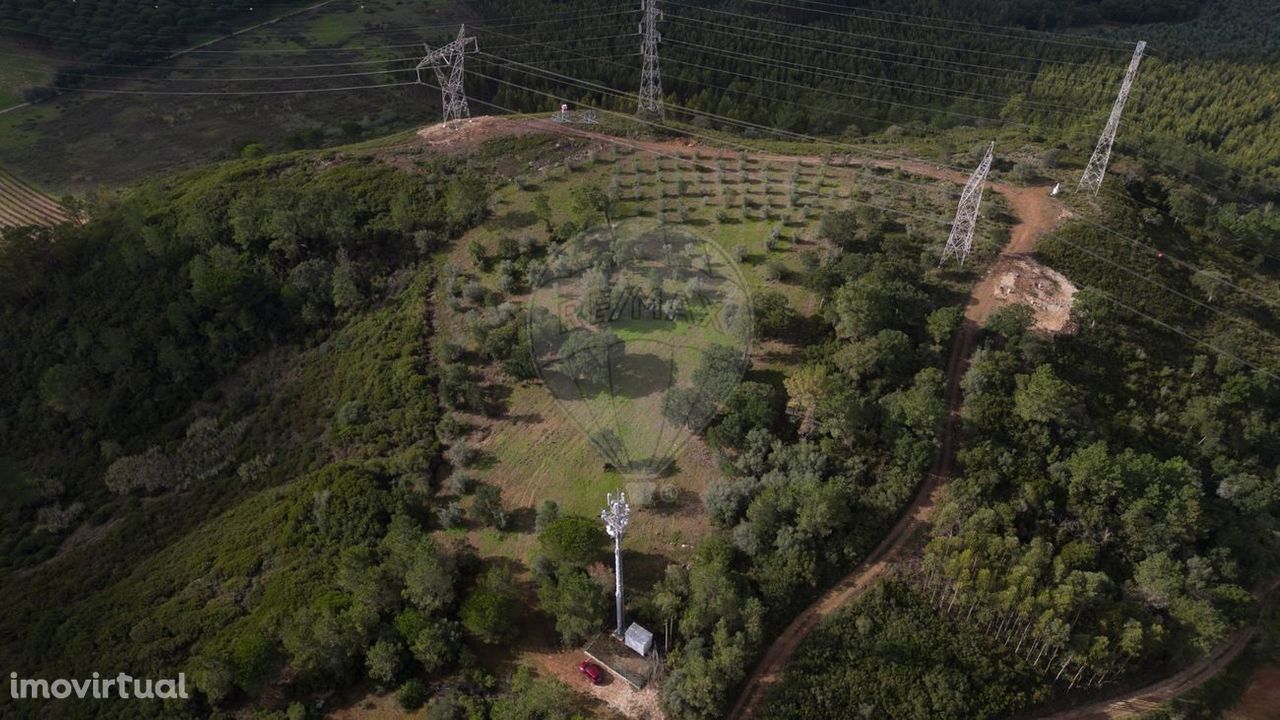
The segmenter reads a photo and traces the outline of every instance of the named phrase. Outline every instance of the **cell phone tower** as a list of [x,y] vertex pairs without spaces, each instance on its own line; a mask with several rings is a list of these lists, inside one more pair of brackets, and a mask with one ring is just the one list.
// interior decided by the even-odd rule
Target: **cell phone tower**
[[624,620],[623,583],[621,544],[622,538],[629,523],[631,514],[629,506],[626,501],[625,492],[607,494],[607,507],[601,511],[601,518],[604,522],[607,534],[614,540],[615,558],[615,591],[617,628],[614,635],[621,638],[625,632]]
[[980,163],[968,180],[963,191],[949,237],[943,251],[940,265],[953,255],[959,255],[961,266],[971,249],[985,182],[993,160],[994,141],[992,142]]
[[466,53],[478,51],[477,38],[466,36],[465,25],[462,25],[456,40],[434,50],[429,45],[425,45],[427,54],[416,67],[418,82],[422,84],[422,70],[429,67],[434,71],[442,92],[443,120],[446,124],[469,117],[469,109],[466,98],[464,84],[464,62]]
[[664,119],[665,115],[658,54],[658,45],[662,39],[657,27],[657,22],[663,17],[661,12],[657,7],[657,0],[642,0],[642,18],[639,29],[642,38],[641,47],[643,60],[641,82],[638,105],[638,114]]
[[1096,195],[1102,184],[1123,109],[1128,98],[1132,84],[1146,47],[1146,41],[1138,41],[1107,123],[1081,179],[1077,191],[1090,190]]

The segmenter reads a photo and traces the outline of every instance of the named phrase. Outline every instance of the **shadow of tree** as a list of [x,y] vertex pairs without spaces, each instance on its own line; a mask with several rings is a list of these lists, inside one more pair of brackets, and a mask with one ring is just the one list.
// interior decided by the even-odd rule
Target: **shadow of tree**
[[534,224],[538,221],[538,217],[536,213],[526,210],[513,210],[496,218],[493,222],[499,228],[508,230],[528,227]]

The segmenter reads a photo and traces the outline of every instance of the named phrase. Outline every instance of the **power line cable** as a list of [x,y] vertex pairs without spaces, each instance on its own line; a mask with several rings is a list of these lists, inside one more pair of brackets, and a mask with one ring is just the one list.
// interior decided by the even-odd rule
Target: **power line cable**
[[[882,35],[871,35],[822,27],[815,25],[805,25],[751,15],[707,8],[696,8],[703,12],[750,20],[806,30],[819,30],[833,34],[881,42],[886,41]],[[935,50],[950,50],[960,53],[970,53],[981,55],[1027,60],[1026,55],[959,47],[945,44],[901,39],[896,39],[892,42],[923,47]],[[1086,64],[1040,58],[1041,63],[1079,67],[1089,67]]]
[[[1007,105],[1017,94],[999,95],[939,87],[923,83],[871,76],[844,70],[830,69],[795,61],[765,58],[761,56],[748,55],[725,50],[706,45],[678,40],[669,40],[678,44],[701,48],[707,53],[724,56],[728,53],[734,53],[734,57],[785,69],[801,69],[830,78],[894,89],[898,89],[902,86],[917,88],[926,93],[956,99],[969,100],[1003,106]],[[1044,107],[1042,111],[1060,115],[1079,113],[1079,109],[1031,100],[1025,99],[1021,102],[1025,105]]]
[[[1205,270],[1175,256],[1134,238],[1129,237],[1118,231],[1090,221],[1081,219],[1079,222],[1121,239],[1136,247],[1140,247],[1154,254],[1159,254],[1173,263],[1194,272],[1201,272]],[[1277,301],[1269,299],[1224,279],[1221,284],[1252,298],[1262,304],[1280,311],[1280,305],[1274,305]],[[1118,196],[1124,199],[1137,200],[1126,196]]]
[[[808,72],[831,79],[844,80],[848,79],[816,67],[782,61],[762,60],[754,56],[706,48],[708,47],[667,38],[665,42],[697,48],[727,57],[793,71]],[[1033,128],[1029,124],[1018,122],[1010,122],[984,115],[960,111],[936,108],[880,98],[860,96],[864,100],[881,104],[912,109],[932,114],[944,114],[967,119],[993,122],[999,124],[1013,124],[1025,128]],[[704,66],[708,70],[716,69]]]
[[76,92],[95,94],[116,95],[194,96],[244,96],[269,95],[302,94],[316,92],[337,92],[382,89],[416,85],[421,85],[417,81],[409,82],[389,83],[344,87],[326,88],[292,89],[249,91],[169,91],[147,90],[126,90],[91,88],[76,88]]
[[[518,83],[467,69],[469,74],[518,89],[527,92],[542,95],[560,101],[569,100],[567,96],[540,90]],[[947,221],[902,210],[859,201],[849,198],[850,202],[894,214],[912,218],[925,222],[946,225]],[[621,117],[657,128],[668,130],[673,129],[670,125],[603,108],[597,108],[600,112]],[[690,132],[686,134],[712,141],[752,149],[747,145]],[[681,158],[676,158],[703,168],[719,170],[718,167]],[[481,101],[482,104],[498,107],[493,103]],[[588,87],[580,89],[594,89]]]
[[[977,21],[954,18],[944,18],[891,11],[877,8],[860,8],[861,11],[908,18],[913,19],[924,19],[935,20],[958,25],[967,25],[995,31],[1001,31],[1020,32],[1049,38],[1061,42],[1071,42],[1063,38],[1075,38],[1087,40],[1096,40],[1099,44],[1104,43],[1120,44],[1125,52],[1130,52],[1133,44],[1128,41],[1096,35],[1072,35],[1066,32],[1057,32],[1038,30],[1016,26],[985,24]],[[799,0],[810,4],[847,10],[849,6],[814,0]]]
[[[731,74],[740,77],[794,87],[790,83],[786,83],[752,75],[748,75],[721,68],[680,60],[666,56],[663,61],[672,62],[709,71]],[[759,59],[752,56],[737,56],[741,57],[748,57],[752,61],[792,71],[809,72],[826,77],[842,80],[848,79],[839,70],[832,73],[824,73],[824,68],[806,65],[794,67],[777,65],[771,61]],[[835,92],[824,88],[822,94],[834,94],[863,101],[886,103],[898,105],[902,104],[870,96]],[[692,84],[706,86],[704,83],[668,73],[667,77]],[[1009,121],[983,116],[966,115],[967,117],[988,120],[1005,124]],[[944,96],[952,99],[963,100],[976,99],[965,95],[954,95],[948,94]],[[900,91],[899,87],[881,85],[877,82],[870,82],[860,81],[866,84],[872,84]],[[711,53],[719,52],[718,49],[687,43],[682,43],[704,48]],[[566,49],[557,48],[545,43],[537,44],[563,52],[572,52]],[[863,115],[854,115],[857,117],[882,122],[884,118],[875,118]],[[718,91],[744,92],[731,88],[724,88],[716,87]],[[949,91],[931,86],[923,85],[923,87],[937,90],[942,93],[948,93]],[[914,87],[915,84],[902,81],[886,81]],[[949,112],[930,108],[929,112]],[[754,95],[764,99],[774,100],[774,98],[763,98],[764,96]],[[1005,98],[1002,103],[1006,103],[1012,98]],[[586,61],[595,59],[582,56]],[[506,37],[514,38],[518,36],[506,35]],[[919,109],[921,106],[910,106]]]
[[[388,70],[363,72],[309,75],[275,76],[174,78],[157,78],[138,75],[104,75],[74,72],[63,72],[64,76],[84,78],[136,82],[263,82],[322,79],[342,77],[373,76],[409,71],[414,71],[417,63],[421,61],[421,56],[369,62],[364,64],[379,64],[397,62],[412,62],[413,66]],[[155,67],[153,69],[169,72],[197,72],[197,69],[167,69]],[[522,47],[517,44],[495,48],[499,50],[507,50]]]
[[1246,366],[1275,380],[1280,381],[1280,377],[1268,369],[1226,351],[1201,338],[1195,336],[1181,329],[1127,304],[1096,286],[1087,285],[1082,286],[1089,289],[1116,305],[1124,308],[1135,314],[1191,340],[1198,345],[1203,345],[1219,355]]
[[[837,147],[853,147],[860,151],[876,152],[860,146],[853,146],[813,136],[775,128],[765,125],[672,104],[668,106],[680,112],[746,128],[770,133],[784,137]],[[481,56],[489,55],[504,63],[524,66],[531,69],[525,73],[543,79],[556,79],[582,89],[602,94],[613,99],[630,99],[629,95],[589,81],[580,81],[565,75],[508,59],[481,52]],[[687,129],[681,129],[687,134],[714,142],[724,143],[750,149],[748,145],[691,131]],[[896,183],[916,189],[916,184],[891,178],[880,178],[883,182]],[[913,162],[922,162],[912,158],[905,158],[882,153],[892,161]],[[671,130],[670,126],[656,125]],[[489,76],[482,76],[491,79],[497,80]]]
[[[924,163],[957,171],[966,177],[973,169],[940,163],[930,163],[922,158],[900,155],[867,147],[801,133],[776,129],[762,124],[745,121],[706,111],[698,110],[684,106],[674,105],[673,107],[684,112],[714,120],[740,125],[775,134],[784,134],[794,138],[859,151],[895,161]],[[710,88],[799,107],[812,107],[775,96],[766,96],[734,88],[723,88],[683,76],[667,73],[666,76],[693,86]],[[790,83],[752,76],[716,68],[707,69],[755,80],[759,80],[793,87]],[[872,99],[865,96],[844,93],[823,89],[822,93],[861,101]],[[884,119],[843,111],[831,111],[843,116],[883,122]],[[588,60],[597,60],[593,57],[583,55],[572,50],[555,47],[545,43],[540,44],[563,53],[569,53]],[[602,62],[631,70],[635,68],[614,61],[602,60]],[[617,95],[621,92],[606,86],[597,87]],[[667,58],[666,61],[684,65],[692,64]],[[560,75],[558,79],[582,82],[564,75]]]
[[[1127,265],[1115,261],[1065,237],[1061,232],[1055,236],[1055,240],[1064,243],[1097,259],[1110,264],[1143,281],[1153,285],[1224,318],[1237,323],[1253,331],[1261,331],[1255,323],[1233,314],[1209,305],[1165,284],[1153,279],[1148,275],[1132,269]],[[1105,230],[1106,229],[1088,222],[1090,226]],[[1276,338],[1272,333],[1266,333],[1269,337]]]
[[[205,72],[231,70],[260,70],[299,69],[369,65],[391,62],[406,61],[420,61],[421,54],[409,57],[403,57],[372,60],[356,60],[341,62],[319,63],[256,65],[212,65],[195,67],[187,66],[166,66],[159,63],[112,63],[94,62],[85,64],[94,67],[126,68],[156,70],[164,70],[170,72]],[[19,57],[37,59],[45,59],[46,56],[17,53],[0,49],[0,57]]]
[[[186,54],[237,54],[267,55],[326,52],[372,50],[401,47],[421,47],[421,42],[408,45],[384,45],[326,48],[284,48],[276,50],[216,50],[194,49],[182,51]],[[487,24],[468,24],[468,28],[483,27],[505,28],[512,27],[526,28],[530,26],[551,23],[581,23],[630,14],[635,14],[635,10],[622,10],[606,13],[578,11],[571,15],[535,21],[521,21],[510,22],[511,18],[505,18],[506,22]],[[68,34],[44,34],[0,24],[0,30],[7,30],[21,34],[50,39],[64,39],[95,50],[106,50],[106,47],[96,47],[80,41],[81,37]],[[390,32],[406,34],[424,30],[455,30],[462,22],[453,22],[434,25],[408,26]],[[347,38],[375,36],[388,30],[362,30],[351,34]],[[176,50],[173,48],[156,48],[147,52],[162,52]],[[110,45],[114,41],[102,41],[102,45]],[[146,34],[138,34],[131,37],[146,37]],[[230,39],[224,36],[213,40]],[[529,16],[534,18],[547,16]]]
[[[856,9],[810,0],[799,0],[814,5],[843,8],[841,12],[784,4],[767,0],[742,0],[747,2],[776,7],[794,11],[798,10],[823,14],[848,19],[861,19],[916,28],[923,27],[945,31],[1008,39],[1015,39],[1010,33],[1021,29],[1009,27],[1003,28],[1004,32],[992,32],[960,28],[950,25],[932,25],[924,21],[950,22],[944,19],[889,11],[862,9]],[[1029,39],[1025,41],[1062,45],[1079,48],[1088,48],[1118,52],[1122,50],[1132,51],[1132,44],[1122,41],[1110,41],[1110,46],[1081,43],[1061,39],[1057,36]],[[904,20],[894,20],[865,13],[876,12],[908,18]],[[1117,43],[1128,47],[1116,47]]]
[[[1253,330],[1254,324],[1240,317],[1209,305],[1149,277],[1122,264],[1098,254],[1059,235],[1058,239],[1099,259],[1112,264],[1132,275],[1159,287],[1207,310],[1228,319],[1248,325]],[[619,94],[618,92],[594,83],[579,81],[560,74],[542,70],[517,61],[506,60],[482,51],[481,54],[531,69],[531,74],[542,72],[589,90]],[[758,129],[768,130],[778,134],[815,142],[839,145],[833,142],[814,137],[720,116],[716,116],[719,119]],[[1084,224],[1125,239],[1137,245],[1153,249],[1137,240],[1130,238],[1116,231],[1086,220],[1080,220]],[[1230,286],[1263,302],[1268,303],[1266,299],[1228,282]],[[687,111],[706,116],[715,116],[711,113],[703,113],[678,106],[670,106],[678,110]],[[1191,263],[1179,261],[1183,266],[1196,269]],[[743,147],[749,146],[738,144]]]
[[[1040,72],[1009,67],[957,61],[861,46],[813,39],[804,39],[805,46],[819,46],[846,55],[851,53],[862,54],[870,53],[892,57],[909,58],[923,62],[913,62],[906,60],[879,60],[896,65],[905,65],[989,79],[993,73],[1014,74],[1022,75],[1032,79],[1039,77]],[[770,41],[777,46],[796,47],[796,40],[794,34],[778,33],[756,28],[746,28],[713,21],[690,17],[668,12],[664,19],[684,23],[691,23],[718,28],[720,33],[739,37],[746,32],[778,39]],[[1066,75],[1073,83],[1093,85],[1114,84],[1108,79],[1078,79]],[[937,68],[922,63],[935,63],[983,71]],[[1030,57],[1023,60],[1038,62],[1038,58]],[[883,42],[894,42],[884,38]]]

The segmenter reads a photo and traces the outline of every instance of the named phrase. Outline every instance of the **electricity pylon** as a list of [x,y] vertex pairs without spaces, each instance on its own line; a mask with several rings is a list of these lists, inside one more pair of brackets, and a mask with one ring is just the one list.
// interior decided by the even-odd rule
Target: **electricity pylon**
[[1083,174],[1077,191],[1088,189],[1096,195],[1103,181],[1122,112],[1126,103],[1135,76],[1146,46],[1146,41],[1138,41],[1109,118],[1091,158]]
[[993,160],[994,141],[989,146],[984,157],[967,182],[963,191],[949,237],[942,254],[940,264],[945,263],[947,259],[953,255],[959,255],[961,266],[971,250],[975,228],[981,202],[984,185]]
[[615,551],[615,592],[617,628],[615,634],[620,638],[625,634],[624,619],[623,584],[621,541],[630,520],[631,511],[626,501],[625,492],[607,494],[607,508],[601,511],[601,518],[605,525],[607,533],[614,541]]
[[478,51],[478,44],[475,37],[468,37],[463,24],[455,40],[439,48],[433,50],[429,45],[425,45],[427,54],[416,67],[418,82],[422,83],[421,70],[428,67],[434,71],[442,92],[443,121],[447,123],[469,117],[469,111],[464,88],[464,60],[467,52]]
[[662,13],[657,7],[657,0],[642,0],[642,18],[639,28],[642,39],[641,45],[642,55],[642,71],[638,105],[638,114],[652,116],[662,120],[665,116],[658,53],[658,45],[661,39],[657,26],[658,20],[662,19]]

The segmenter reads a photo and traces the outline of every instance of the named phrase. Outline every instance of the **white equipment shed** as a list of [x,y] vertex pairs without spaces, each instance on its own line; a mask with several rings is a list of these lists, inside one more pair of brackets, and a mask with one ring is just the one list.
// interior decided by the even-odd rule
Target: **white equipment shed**
[[653,634],[638,624],[633,622],[626,630],[624,639],[626,646],[633,650],[642,656],[646,656],[652,649],[653,645]]

